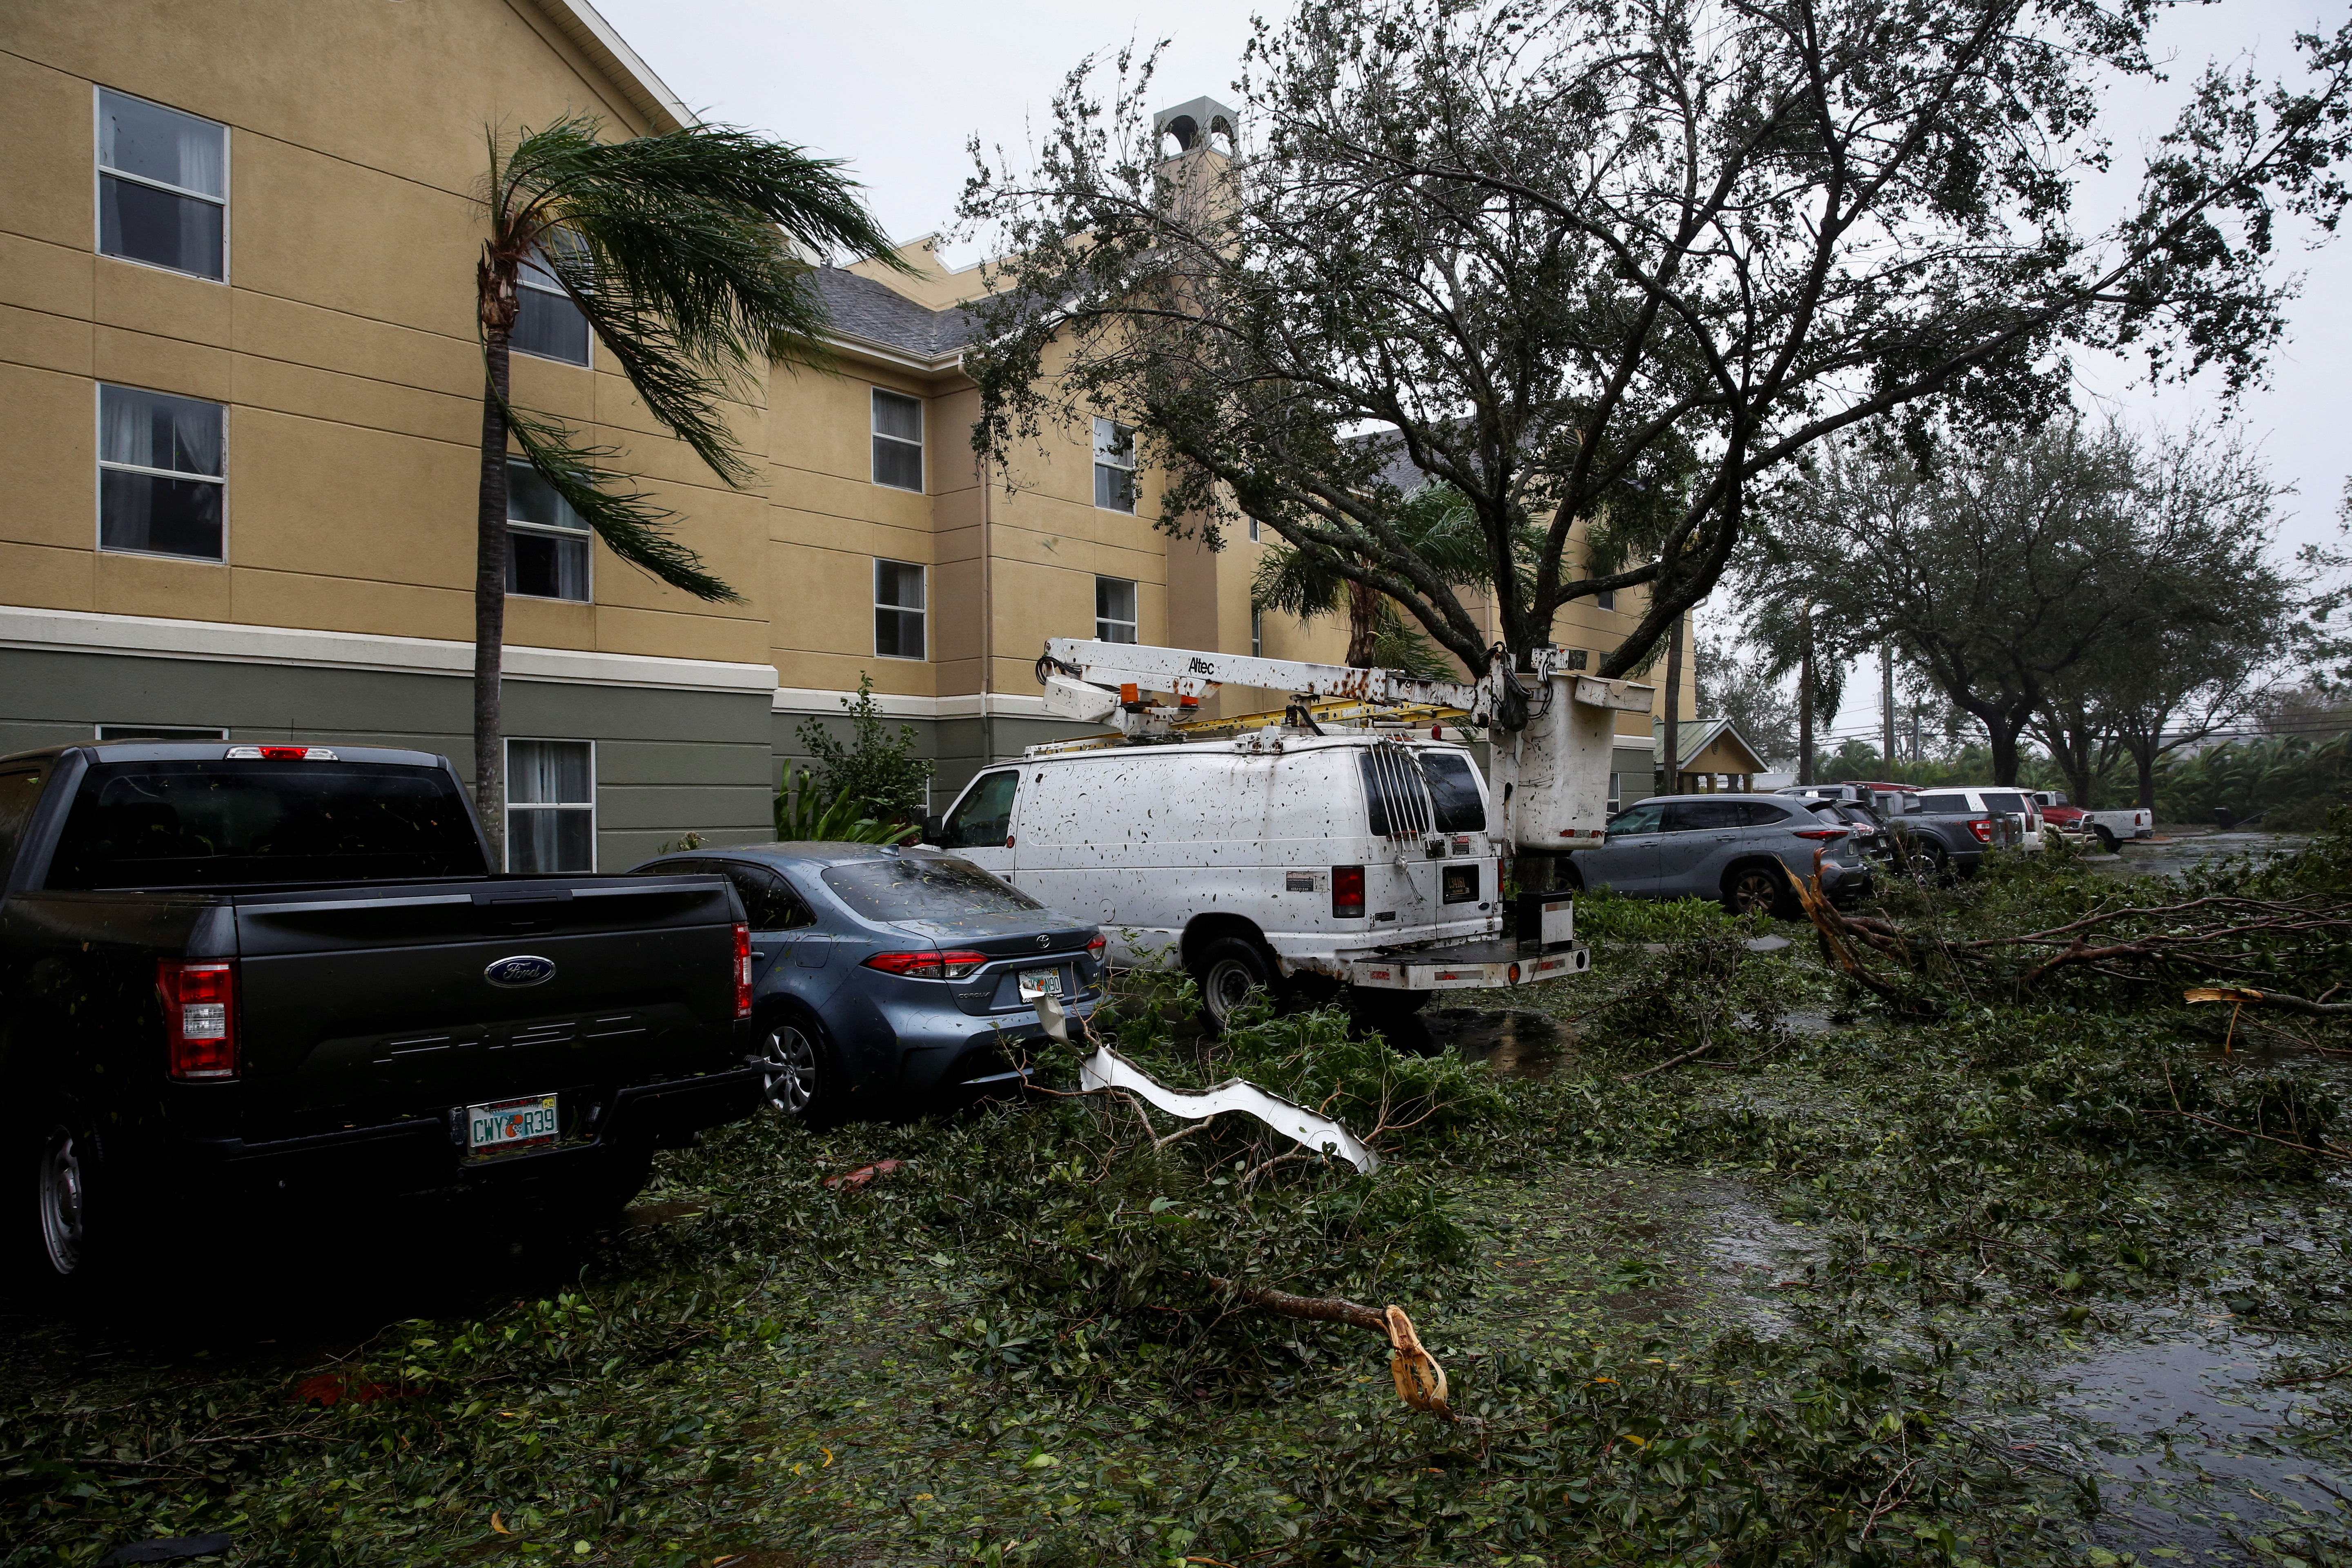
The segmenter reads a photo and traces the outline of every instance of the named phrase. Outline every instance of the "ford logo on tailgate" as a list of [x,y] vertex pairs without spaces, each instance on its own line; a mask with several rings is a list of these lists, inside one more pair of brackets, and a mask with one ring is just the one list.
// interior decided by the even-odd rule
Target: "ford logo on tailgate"
[[507,988],[520,988],[537,984],[551,979],[556,972],[556,966],[551,960],[538,955],[514,955],[495,960],[484,970],[484,978],[491,984]]

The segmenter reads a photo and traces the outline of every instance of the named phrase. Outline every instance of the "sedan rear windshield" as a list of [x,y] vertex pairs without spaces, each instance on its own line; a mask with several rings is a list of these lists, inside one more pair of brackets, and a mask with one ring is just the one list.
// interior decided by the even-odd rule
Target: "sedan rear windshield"
[[886,858],[826,868],[822,875],[826,886],[860,916],[885,922],[916,920],[948,921],[959,916],[998,915],[1040,910],[1043,906],[1023,892],[967,861],[925,857]]
[[186,760],[100,764],[80,784],[46,881],[52,889],[89,889],[288,882],[383,880],[483,875],[486,868],[466,803],[453,778],[437,768],[362,763]]

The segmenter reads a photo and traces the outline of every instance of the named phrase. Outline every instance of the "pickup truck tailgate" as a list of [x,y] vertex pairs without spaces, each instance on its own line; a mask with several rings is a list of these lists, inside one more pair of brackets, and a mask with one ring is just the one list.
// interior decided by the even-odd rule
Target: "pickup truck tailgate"
[[450,1104],[737,1067],[726,1049],[734,1016],[733,902],[719,879],[678,876],[573,887],[560,879],[498,882],[464,889],[419,885],[240,896],[236,900],[240,1055],[250,1111],[296,1120],[411,1112]]

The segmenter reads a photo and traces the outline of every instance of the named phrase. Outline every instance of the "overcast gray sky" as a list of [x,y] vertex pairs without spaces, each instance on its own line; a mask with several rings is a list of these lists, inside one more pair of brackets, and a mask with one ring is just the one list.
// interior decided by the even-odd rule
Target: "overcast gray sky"
[[[1253,13],[1280,13],[1268,0],[1193,0],[1146,7],[1116,0],[904,0],[887,5],[777,4],[772,0],[595,0],[602,12],[676,92],[709,118],[749,126],[848,161],[890,233],[905,240],[948,226],[969,165],[967,138],[1018,148],[1046,120],[1055,89],[1081,57],[1167,37],[1155,102],[1168,106],[1204,93],[1229,100]],[[2299,492],[2282,505],[2287,543],[2329,536],[2352,457],[2342,385],[2352,357],[2352,252],[2341,242],[2311,251],[2294,235],[2279,262],[2306,278],[2289,340],[2273,358],[2270,384],[2244,397],[2236,416],[2280,479]],[[2159,51],[2174,59],[2173,80],[2111,93],[2108,127],[2119,174],[2106,189],[2085,192],[2084,216],[2104,218],[2120,210],[2137,183],[2137,153],[2166,128],[2193,74],[2208,58],[2245,58],[2269,76],[2291,63],[2296,30],[2331,32],[2344,21],[2344,6],[2306,0],[2231,0],[2174,10],[2159,26]],[[2147,388],[2130,364],[2080,365],[2078,403],[2173,427],[2219,417],[2218,386]],[[1876,680],[1864,678],[1836,728],[1846,733],[1875,729]]]

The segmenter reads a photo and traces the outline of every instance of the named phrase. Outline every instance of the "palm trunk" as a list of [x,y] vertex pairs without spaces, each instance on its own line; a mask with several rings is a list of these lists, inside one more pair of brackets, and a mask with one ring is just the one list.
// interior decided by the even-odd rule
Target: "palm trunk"
[[1664,742],[1665,779],[1663,793],[1672,795],[1681,794],[1679,761],[1679,713],[1683,657],[1684,616],[1676,615],[1669,628],[1664,697]]
[[509,331],[493,325],[485,331],[487,372],[495,394],[486,388],[483,403],[478,526],[478,565],[475,587],[474,748],[476,806],[489,842],[493,869],[506,868],[506,794],[502,735],[502,646],[509,555],[507,458],[508,430],[502,401],[509,391]]
[[1365,584],[1350,581],[1346,584],[1350,633],[1344,661],[1350,667],[1370,668],[1374,665],[1379,625],[1380,592]]

